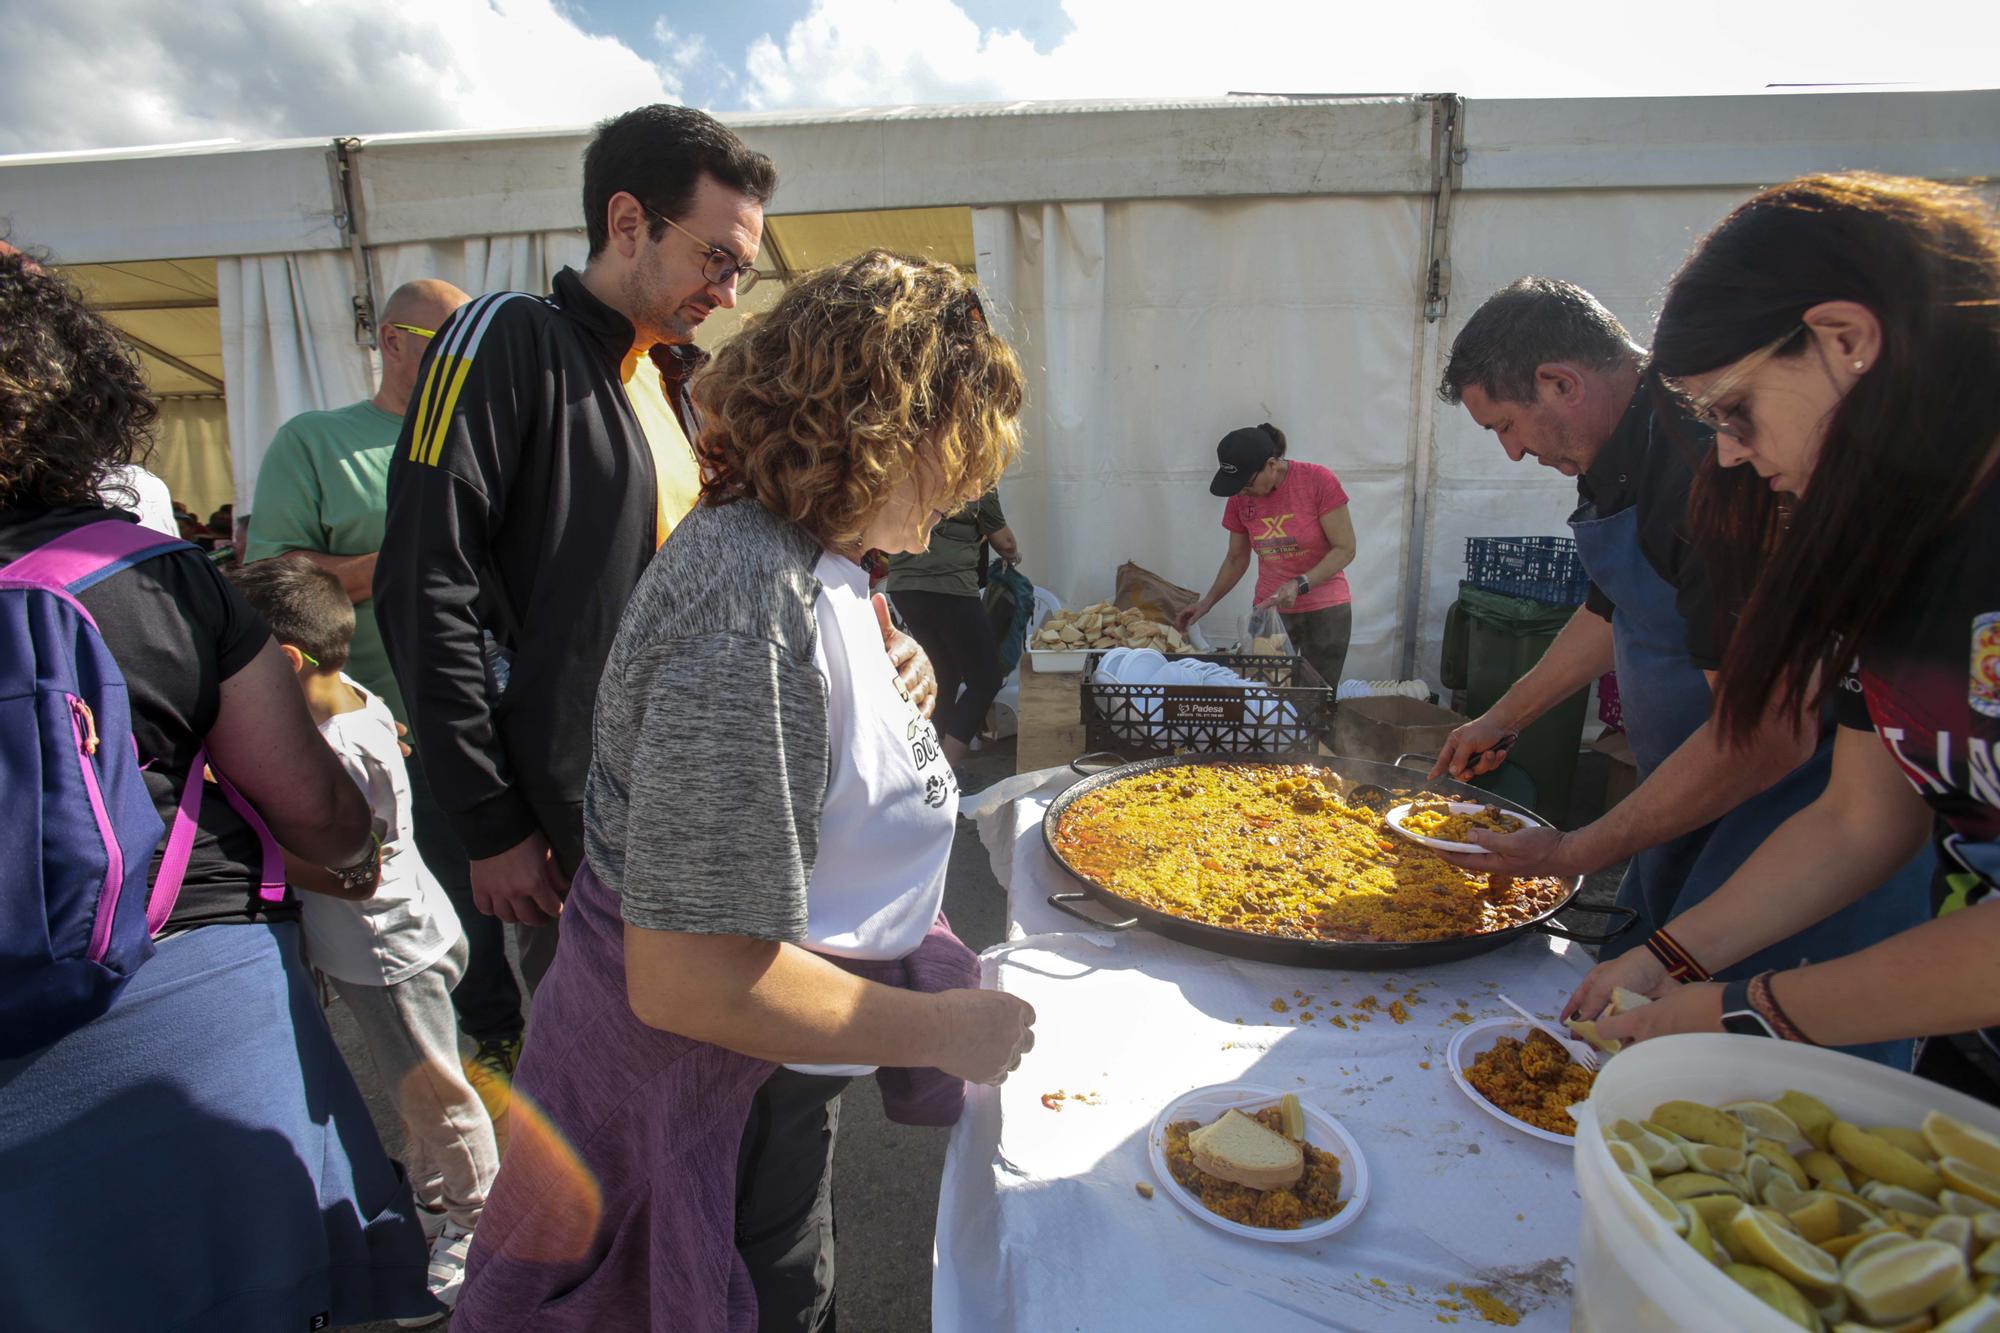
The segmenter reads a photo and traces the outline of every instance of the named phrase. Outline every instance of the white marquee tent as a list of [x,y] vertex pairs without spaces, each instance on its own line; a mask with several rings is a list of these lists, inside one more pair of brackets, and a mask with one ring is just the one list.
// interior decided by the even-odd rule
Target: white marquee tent
[[[1443,409],[1432,394],[1449,339],[1487,292],[1526,272],[1565,276],[1593,290],[1644,340],[1658,292],[1694,239],[1753,188],[1811,170],[1863,168],[1957,180],[2000,176],[2000,91],[1832,93],[1733,98],[1477,101],[1443,97],[1238,98],[1174,104],[1026,104],[724,118],[781,168],[761,265],[791,274],[879,243],[973,267],[1032,375],[1025,457],[1002,487],[1032,575],[1073,602],[1108,595],[1113,568],[1129,558],[1199,590],[1223,552],[1218,503],[1206,493],[1215,440],[1230,427],[1269,420],[1287,430],[1296,456],[1330,464],[1350,491],[1356,530],[1354,675],[1435,675],[1442,618],[1461,572],[1465,536],[1562,532],[1572,485],[1549,472],[1512,464],[1460,411]],[[578,195],[582,129],[499,134],[434,134],[0,159],[0,224],[70,269],[136,343],[170,409],[158,470],[198,509],[234,498],[246,513],[265,442],[285,416],[362,397],[372,388],[366,313],[404,279],[440,275],[473,292],[544,288],[557,267],[582,260]],[[1247,584],[1219,612],[1226,621],[1247,610]],[[717,317],[704,342],[727,336],[737,321]]]

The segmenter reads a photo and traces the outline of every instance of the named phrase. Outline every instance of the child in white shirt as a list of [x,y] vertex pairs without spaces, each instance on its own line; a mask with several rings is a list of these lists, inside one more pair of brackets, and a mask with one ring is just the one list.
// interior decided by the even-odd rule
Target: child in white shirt
[[[316,893],[301,893],[302,932],[309,961],[328,977],[356,1020],[406,1129],[406,1166],[432,1242],[430,1288],[447,1307],[455,1305],[474,1228],[499,1164],[492,1120],[463,1074],[450,995],[466,966],[467,946],[457,915],[415,848],[409,784],[394,720],[383,701],[342,673],[354,627],[353,609],[337,576],[301,558],[287,557],[240,566],[231,577],[266,620],[291,663],[318,728],[369,801],[381,847],[381,881],[373,896],[360,902]],[[286,855],[288,879],[298,883],[327,872]]]

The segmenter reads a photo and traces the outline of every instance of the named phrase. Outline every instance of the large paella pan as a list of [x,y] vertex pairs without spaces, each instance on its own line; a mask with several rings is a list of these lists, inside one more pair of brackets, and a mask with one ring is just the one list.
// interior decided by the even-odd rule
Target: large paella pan
[[[1122,765],[1086,777],[1055,799],[1044,816],[1042,833],[1051,855],[1086,891],[1051,895],[1050,904],[1099,926],[1123,929],[1137,926],[1218,952],[1292,965],[1365,970],[1419,967],[1475,956],[1535,932],[1593,945],[1613,940],[1632,923],[1630,910],[1572,904],[1582,880],[1496,881],[1456,869],[1384,827],[1379,812],[1392,797],[1433,796],[1480,801],[1532,817],[1523,807],[1452,780],[1425,781],[1413,770],[1367,761],[1318,756],[1175,756]],[[1582,935],[1554,924],[1555,914],[1571,907],[1621,918],[1607,933]],[[1105,922],[1075,906],[1089,896],[1118,911],[1124,919]],[[1130,816],[1124,823],[1106,823],[1111,808]]]

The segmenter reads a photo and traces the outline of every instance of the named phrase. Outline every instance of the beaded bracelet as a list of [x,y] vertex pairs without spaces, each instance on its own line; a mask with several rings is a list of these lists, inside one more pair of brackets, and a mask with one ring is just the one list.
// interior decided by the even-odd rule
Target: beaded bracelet
[[1776,972],[1766,971],[1752,978],[1749,984],[1748,997],[1750,1003],[1766,1020],[1782,1039],[1807,1044],[1816,1045],[1789,1016],[1775,997],[1771,980]]

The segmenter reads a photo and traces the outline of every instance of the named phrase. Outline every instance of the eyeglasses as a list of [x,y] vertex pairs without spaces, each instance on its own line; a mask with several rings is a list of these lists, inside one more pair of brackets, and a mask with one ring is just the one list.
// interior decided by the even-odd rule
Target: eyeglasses
[[1803,323],[1793,326],[1765,345],[1749,353],[1718,379],[1705,393],[1698,395],[1689,394],[1680,382],[1670,382],[1669,387],[1682,394],[1695,417],[1712,426],[1720,425],[1715,416],[1715,406],[1742,384],[1759,368],[1778,354],[1805,330]]
[[427,338],[432,338],[436,336],[436,331],[404,323],[391,323],[388,327],[410,333]]
[[727,286],[733,281],[738,294],[748,292],[766,275],[750,265],[739,262],[731,252],[718,245],[703,240],[642,201],[641,206],[645,211],[703,247],[706,252],[703,271],[706,282],[720,286]]

